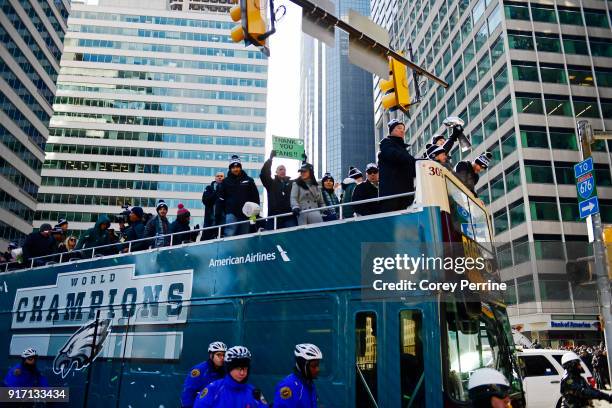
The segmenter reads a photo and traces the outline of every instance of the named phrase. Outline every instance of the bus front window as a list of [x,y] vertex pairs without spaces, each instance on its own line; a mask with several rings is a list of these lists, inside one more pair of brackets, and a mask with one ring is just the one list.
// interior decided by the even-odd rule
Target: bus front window
[[448,377],[446,382],[448,395],[454,400],[463,401],[468,401],[467,387],[469,378],[476,369],[484,367],[496,368],[507,376],[512,374],[512,364],[504,333],[504,327],[495,317],[490,307],[481,304],[481,311],[475,310],[474,306],[479,304],[455,303],[445,303],[445,314],[447,338],[447,369]]

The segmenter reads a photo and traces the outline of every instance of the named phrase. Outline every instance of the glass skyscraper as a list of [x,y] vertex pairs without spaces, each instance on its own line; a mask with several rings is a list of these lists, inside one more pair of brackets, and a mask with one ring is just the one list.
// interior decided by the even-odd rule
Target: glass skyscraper
[[[552,322],[562,320],[596,321],[595,290],[571,288],[565,276],[565,260],[559,242],[587,241],[586,223],[579,218],[572,166],[580,160],[576,128],[576,120],[587,119],[595,129],[611,130],[612,126],[612,37],[609,1],[593,0],[560,1],[438,0],[411,2],[401,0],[394,23],[392,46],[405,51],[410,42],[415,48],[417,62],[450,83],[448,90],[424,80],[423,101],[412,109],[408,125],[407,140],[414,154],[421,154],[432,135],[442,131],[442,120],[449,115],[459,116],[466,121],[466,132],[471,138],[473,148],[463,155],[456,147],[452,154],[453,162],[473,159],[485,150],[492,151],[494,159],[490,168],[481,177],[476,191],[492,212],[497,243],[504,243],[501,259],[502,277],[511,288],[506,292],[512,323],[519,324],[543,344],[557,346],[575,337],[585,341],[597,340],[596,328],[575,331],[555,329]],[[595,172],[603,221],[612,224],[612,143],[599,142],[594,147]]]
[[0,249],[4,250],[7,241],[22,241],[26,234],[31,232],[37,201],[37,194],[40,184],[40,174],[44,158],[44,149],[48,134],[48,126],[52,111],[52,105],[62,48],[62,44],[67,25],[69,1],[55,0],[2,0],[0,4],[0,208]]
[[163,198],[168,205],[170,215],[176,214],[178,204],[182,202],[192,215],[192,225],[202,224],[203,210],[201,198],[205,185],[211,182],[216,172],[227,172],[229,157],[238,153],[247,173],[258,180],[259,171],[264,159],[267,83],[267,59],[257,49],[232,42],[229,33],[234,24],[229,18],[227,2],[224,10],[189,12],[167,10],[168,4],[162,0],[146,2],[146,10],[131,1],[104,0],[97,6],[75,4],[70,15],[46,153],[35,225],[65,217],[71,222],[71,229],[78,231],[91,227],[99,214],[116,214],[122,205],[141,206],[153,214],[156,201]]
[[[302,40],[302,54],[300,108],[300,137],[304,140],[309,160],[314,164],[316,173],[319,177],[326,171],[331,172],[337,181],[347,176],[349,166],[357,166],[363,173],[366,164],[375,160],[375,145],[373,116],[372,74],[350,63],[348,59],[348,38],[344,32],[337,32],[335,38],[335,47],[331,48],[304,34]],[[349,9],[353,9],[366,16],[370,16],[370,0],[351,0],[345,2],[335,1],[335,14],[341,18],[347,18]]]

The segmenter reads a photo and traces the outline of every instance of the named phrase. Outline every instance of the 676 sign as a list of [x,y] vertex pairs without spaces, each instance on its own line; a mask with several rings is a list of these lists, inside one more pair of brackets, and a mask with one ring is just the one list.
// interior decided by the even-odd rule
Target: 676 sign
[[580,198],[579,201],[588,199],[593,196],[597,194],[596,192],[595,181],[592,173],[589,172],[579,177],[576,181],[576,185],[578,194]]

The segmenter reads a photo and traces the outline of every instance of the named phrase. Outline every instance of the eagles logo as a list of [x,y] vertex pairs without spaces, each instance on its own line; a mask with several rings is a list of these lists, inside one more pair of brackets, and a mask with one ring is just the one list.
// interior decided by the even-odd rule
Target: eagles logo
[[194,378],[200,376],[200,374],[201,374],[199,369],[193,369],[191,372],[191,377]]
[[73,334],[59,351],[53,363],[53,372],[65,378],[73,368],[76,370],[81,370],[89,365],[100,353],[106,340],[111,331],[111,319],[102,319],[98,321],[94,320],[82,326]]
[[288,399],[292,397],[292,392],[290,388],[286,386],[287,387],[282,387],[280,390],[280,395],[282,399]]
[[204,388],[201,392],[199,398],[204,398],[208,393],[208,388]]

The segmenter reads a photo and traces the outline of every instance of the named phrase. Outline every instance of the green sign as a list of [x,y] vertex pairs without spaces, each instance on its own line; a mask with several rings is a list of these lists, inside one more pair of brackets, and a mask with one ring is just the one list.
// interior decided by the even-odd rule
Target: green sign
[[302,160],[305,151],[304,148],[304,141],[300,139],[283,137],[273,136],[273,149],[276,153],[276,157],[283,158],[287,158],[291,159]]

